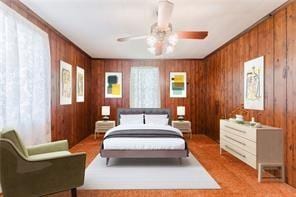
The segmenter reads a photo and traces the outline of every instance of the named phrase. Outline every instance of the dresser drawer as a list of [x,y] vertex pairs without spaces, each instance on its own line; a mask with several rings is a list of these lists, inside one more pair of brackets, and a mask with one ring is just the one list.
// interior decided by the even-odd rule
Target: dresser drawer
[[256,156],[255,156],[248,152],[233,144],[222,139],[220,142],[220,148],[221,148],[232,154],[232,155],[246,163],[250,166],[256,169],[257,169],[256,160]]
[[222,130],[220,132],[220,138],[235,145],[248,152],[256,156],[256,143],[240,136],[239,135],[235,135],[230,132]]
[[235,135],[237,135],[249,140],[256,142],[256,129],[243,125],[238,125],[240,124],[233,123],[226,121],[221,121],[220,124],[220,129],[226,131]]

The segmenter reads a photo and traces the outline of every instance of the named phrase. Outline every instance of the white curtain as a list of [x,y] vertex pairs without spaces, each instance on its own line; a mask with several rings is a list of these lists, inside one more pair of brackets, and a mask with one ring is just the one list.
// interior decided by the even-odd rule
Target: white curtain
[[1,2],[0,3],[0,116],[0,130],[8,128],[14,128],[19,134],[26,145],[30,145],[51,141],[50,106],[50,51],[48,34],[44,32]]
[[156,67],[132,67],[131,69],[130,82],[130,107],[133,108],[160,108],[161,105],[160,100],[160,92],[159,73],[159,69]]

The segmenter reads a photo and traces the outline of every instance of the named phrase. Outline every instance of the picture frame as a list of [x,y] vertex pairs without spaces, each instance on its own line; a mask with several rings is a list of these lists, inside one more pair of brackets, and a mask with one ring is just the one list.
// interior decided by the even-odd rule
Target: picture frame
[[72,104],[72,65],[60,60],[60,105],[67,105]]
[[170,97],[173,98],[186,98],[187,96],[187,76],[186,72],[170,72],[170,80],[169,78],[170,84]]
[[78,66],[77,65],[76,74],[76,102],[84,102],[85,92],[85,73],[84,69]]
[[122,72],[105,72],[105,98],[122,98]]
[[244,63],[244,108],[246,109],[259,110],[264,110],[264,56],[262,56],[248,61]]

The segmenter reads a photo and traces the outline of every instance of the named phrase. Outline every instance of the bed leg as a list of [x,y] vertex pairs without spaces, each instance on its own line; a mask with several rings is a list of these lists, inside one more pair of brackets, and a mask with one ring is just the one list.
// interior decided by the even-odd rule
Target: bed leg
[[106,165],[107,167],[110,159],[110,158],[106,158]]

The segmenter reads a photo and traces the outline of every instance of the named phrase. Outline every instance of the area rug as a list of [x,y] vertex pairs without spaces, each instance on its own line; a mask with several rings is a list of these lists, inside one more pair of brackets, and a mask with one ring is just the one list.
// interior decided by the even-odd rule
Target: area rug
[[180,164],[179,159],[111,159],[107,168],[106,164],[106,160],[98,155],[86,169],[85,178],[85,182],[83,186],[78,189],[84,190],[106,190],[110,189],[114,190],[137,189],[220,189],[220,187],[217,183],[191,153],[188,158],[184,158]]

